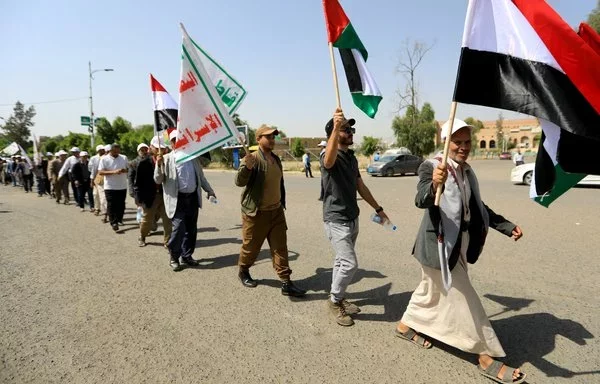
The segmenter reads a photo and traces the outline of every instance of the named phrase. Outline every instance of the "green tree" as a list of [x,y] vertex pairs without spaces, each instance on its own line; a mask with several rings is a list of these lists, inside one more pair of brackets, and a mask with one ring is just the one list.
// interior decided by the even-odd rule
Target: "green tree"
[[154,126],[151,124],[144,124],[133,129],[121,135],[119,142],[121,148],[121,152],[130,159],[134,159],[137,155],[137,146],[142,143],[149,145],[152,138],[154,134]]
[[72,147],[78,147],[80,150],[90,152],[91,147],[90,142],[90,135],[81,133],[75,133],[69,131],[68,135],[64,137],[61,141],[57,143],[59,148],[69,152]]
[[378,150],[380,149],[380,139],[374,137],[368,136],[364,136],[363,139],[362,144],[361,142],[360,152],[366,156],[370,156]]
[[408,148],[414,155],[421,156],[425,156],[432,152],[435,148],[434,138],[437,130],[437,126],[435,120],[435,112],[429,103],[425,103],[420,111],[412,106],[407,106],[404,117],[396,116],[392,122],[392,128],[397,140],[397,145]]
[[302,157],[305,152],[305,149],[300,138],[294,138],[292,142],[291,151],[293,156],[298,157]]
[[588,17],[587,22],[592,28],[596,30],[596,32],[600,33],[600,0],[599,0],[597,5],[595,9],[590,13]]
[[100,137],[104,143],[110,144],[118,142],[122,135],[132,130],[132,126],[130,122],[119,116],[115,118],[112,124],[104,117],[100,118],[96,125],[97,132]]
[[30,142],[27,140],[31,134],[30,128],[34,126],[33,119],[36,114],[34,106],[31,106],[27,108],[19,101],[17,101],[13,109],[13,113],[0,128],[3,130],[5,139],[10,143],[13,141],[20,145],[27,151]]
[[495,128],[496,126],[496,146],[502,151],[504,150],[505,138],[504,139],[503,124],[504,118],[502,114],[502,112],[500,112],[496,121]]
[[483,122],[480,120],[476,119],[472,117],[467,117],[464,121],[468,124],[474,127],[474,128],[471,132],[471,143],[472,141],[471,153],[475,153],[479,146],[477,134],[484,126]]

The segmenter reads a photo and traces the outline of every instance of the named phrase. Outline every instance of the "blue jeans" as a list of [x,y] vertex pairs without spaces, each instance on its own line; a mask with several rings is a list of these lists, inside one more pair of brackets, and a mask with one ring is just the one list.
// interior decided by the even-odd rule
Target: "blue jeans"
[[172,259],[177,261],[179,257],[186,258],[191,257],[195,249],[197,236],[197,224],[199,207],[198,200],[198,196],[197,192],[187,194],[181,193],[178,194],[176,210],[172,220],[172,233],[167,245]]

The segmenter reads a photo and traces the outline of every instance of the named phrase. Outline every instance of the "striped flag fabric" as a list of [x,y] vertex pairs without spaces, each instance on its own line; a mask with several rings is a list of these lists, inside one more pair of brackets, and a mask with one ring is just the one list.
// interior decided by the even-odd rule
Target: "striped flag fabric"
[[337,0],[323,0],[323,3],[328,40],[334,47],[338,48],[345,72],[347,80],[354,104],[368,116],[374,118],[377,112],[379,104],[382,99],[382,95],[373,77],[366,66],[366,62],[368,58],[368,53],[343,9]]
[[600,174],[600,164],[595,157],[595,153],[600,144],[600,54],[581,36],[577,33],[543,0],[469,0],[464,30],[461,54],[453,101],[514,111],[538,117],[542,130],[542,140],[539,147],[530,195],[536,201],[546,207],[587,174]]
[[178,105],[162,85],[161,83],[156,80],[152,74],[150,74],[151,87],[152,93],[154,116],[155,135],[162,134],[168,137],[168,134],[177,127],[178,109]]

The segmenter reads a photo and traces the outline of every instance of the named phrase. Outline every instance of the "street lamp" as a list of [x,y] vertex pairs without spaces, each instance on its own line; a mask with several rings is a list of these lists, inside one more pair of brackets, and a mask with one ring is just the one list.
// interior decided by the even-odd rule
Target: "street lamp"
[[95,148],[94,131],[94,123],[95,125],[94,119],[93,106],[92,87],[93,73],[104,71],[109,72],[114,70],[111,68],[100,69],[92,70],[91,66],[91,62],[92,61],[88,62],[89,66],[89,86],[90,94],[89,98],[90,104],[90,126],[89,130],[91,134],[91,145],[92,149]]

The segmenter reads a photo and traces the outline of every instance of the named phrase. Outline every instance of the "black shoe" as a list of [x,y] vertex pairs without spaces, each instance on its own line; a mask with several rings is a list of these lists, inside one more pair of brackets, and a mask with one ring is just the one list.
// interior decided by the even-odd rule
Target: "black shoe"
[[119,229],[119,226],[117,224],[113,224],[112,227],[112,228],[116,233]]
[[245,287],[252,288],[256,287],[258,284],[256,280],[252,279],[251,274],[250,276],[249,271],[244,271],[240,270],[238,276],[240,280]]
[[182,269],[180,264],[177,260],[173,259],[170,260],[170,265],[171,269],[175,272],[179,271]]
[[297,287],[290,281],[283,281],[281,291],[283,296],[303,297],[306,293],[306,291],[301,289]]
[[182,257],[181,260],[181,264],[184,264],[191,267],[199,266],[199,262],[191,257],[191,256],[187,257]]

